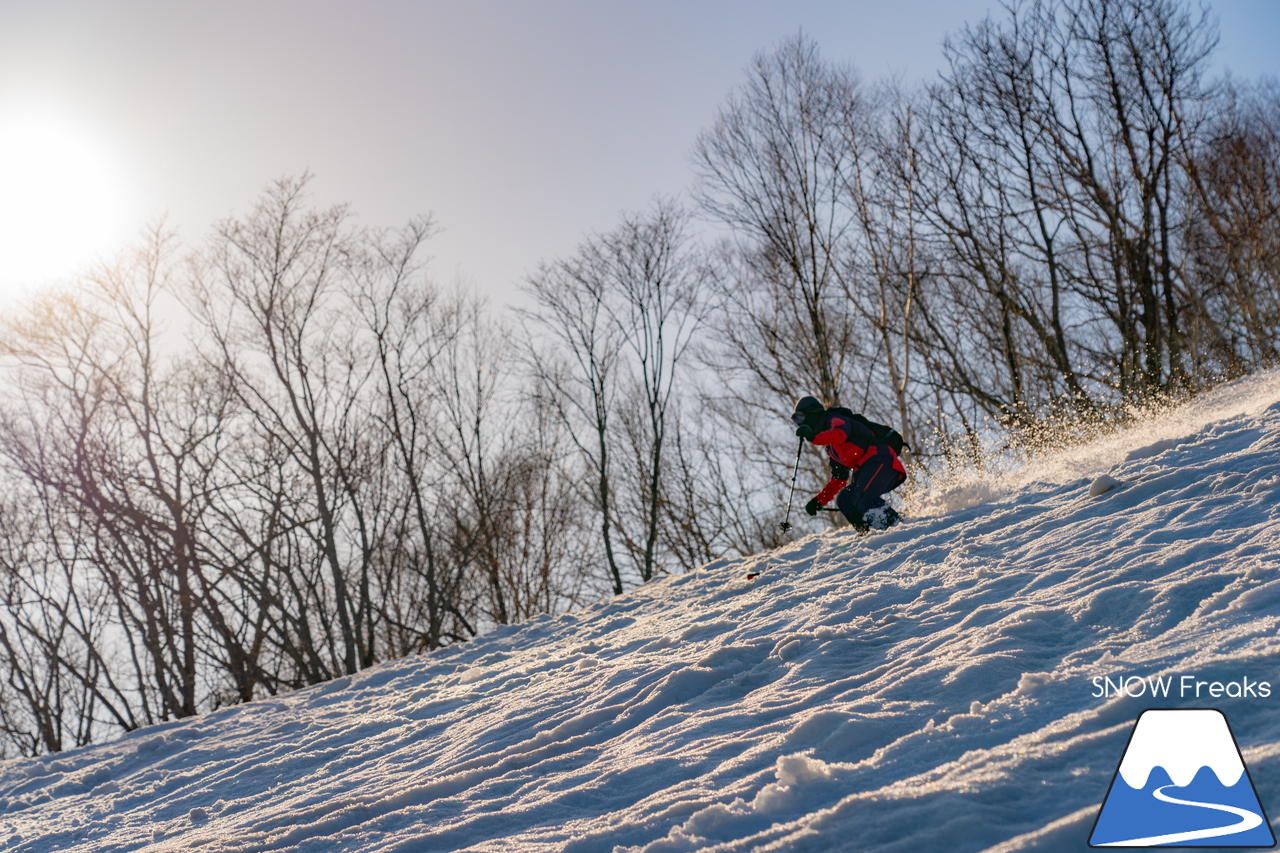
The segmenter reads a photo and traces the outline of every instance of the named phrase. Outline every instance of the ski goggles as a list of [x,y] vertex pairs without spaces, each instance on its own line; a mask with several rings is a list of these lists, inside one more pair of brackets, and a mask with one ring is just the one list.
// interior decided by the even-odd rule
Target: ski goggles
[[805,423],[806,417],[803,413],[795,412],[791,417],[792,422],[799,427]]

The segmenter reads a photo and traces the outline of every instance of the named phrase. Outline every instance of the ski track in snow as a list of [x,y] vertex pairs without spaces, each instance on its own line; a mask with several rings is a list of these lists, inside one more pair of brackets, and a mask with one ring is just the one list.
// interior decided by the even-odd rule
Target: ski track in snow
[[[987,483],[984,502],[952,495],[898,528],[864,538],[832,530],[748,559],[724,560],[558,618],[542,618],[424,656],[395,661],[318,687],[139,731],[113,742],[0,766],[0,848],[10,852],[249,851],[532,851],[678,853],[685,851],[1081,851],[1135,719],[1142,707],[1205,706],[1204,700],[1093,698],[1092,676],[1176,673],[1271,680],[1271,699],[1217,700],[1237,733],[1264,808],[1280,813],[1280,373],[1240,382],[1162,419]],[[1104,472],[1117,483],[1091,497],[1091,484]]]

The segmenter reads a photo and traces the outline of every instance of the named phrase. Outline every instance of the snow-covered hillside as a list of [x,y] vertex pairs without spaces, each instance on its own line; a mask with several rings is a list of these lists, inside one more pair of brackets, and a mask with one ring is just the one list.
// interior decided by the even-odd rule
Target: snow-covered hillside
[[[922,514],[897,529],[863,538],[835,530],[749,560],[719,562],[557,619],[545,618],[427,656],[403,660],[312,689],[134,733],[117,742],[0,766],[0,847],[7,851],[549,851],[879,851],[1082,850],[1139,711],[1146,707],[1217,707],[1227,715],[1265,810],[1280,814],[1280,378],[1270,373],[1235,385],[1155,422],[1025,468],[934,495]],[[1117,683],[1142,697],[1097,695]],[[1151,698],[1150,686],[1164,683],[1170,695]]]

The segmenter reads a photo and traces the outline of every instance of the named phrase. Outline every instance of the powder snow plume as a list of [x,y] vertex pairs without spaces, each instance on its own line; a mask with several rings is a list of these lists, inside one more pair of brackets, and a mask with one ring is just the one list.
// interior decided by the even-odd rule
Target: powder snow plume
[[[1161,418],[989,479],[979,499],[937,496],[930,512],[867,538],[835,529],[747,559],[723,560],[558,618],[542,618],[424,656],[396,661],[317,687],[131,733],[115,742],[0,765],[0,847],[7,851],[204,851],[208,853],[378,851],[546,851],[652,853],[714,851],[1082,851],[1139,713],[1145,708],[1216,707],[1228,717],[1265,811],[1280,815],[1280,378],[1272,373],[1235,383]],[[1237,687],[1212,698],[1178,693],[1186,680]],[[1266,698],[1239,688],[1262,681],[1273,688]],[[1153,697],[1152,682],[1173,687]],[[1129,692],[1098,691],[1113,682]]]
[[1058,451],[1037,454],[1029,460],[1008,454],[994,454],[984,461],[984,468],[963,470],[931,487],[912,500],[912,511],[919,515],[937,515],[987,502],[1038,482],[1060,484],[1084,477],[1110,477],[1110,469],[1160,453],[1200,434],[1207,426],[1239,416],[1259,414],[1280,399],[1280,379],[1274,370],[1217,388],[1180,407],[1139,414],[1134,424]]

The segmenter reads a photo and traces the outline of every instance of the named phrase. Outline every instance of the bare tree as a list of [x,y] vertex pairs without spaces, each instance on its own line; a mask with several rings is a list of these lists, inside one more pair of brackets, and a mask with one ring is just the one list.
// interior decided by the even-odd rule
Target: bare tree
[[543,264],[526,285],[537,307],[523,316],[536,329],[526,349],[538,400],[557,414],[589,472],[584,496],[590,502],[600,533],[599,543],[614,594],[621,594],[625,588],[614,526],[614,439],[610,431],[620,384],[622,333],[606,308],[610,293],[607,265],[600,247],[587,242],[572,259]]
[[656,550],[662,523],[663,490],[674,412],[678,402],[675,393],[687,352],[702,328],[708,269],[691,251],[687,231],[688,215],[671,200],[659,200],[647,214],[624,216],[622,223],[603,239],[615,296],[605,304],[622,334],[630,360],[633,405],[622,410],[628,441],[635,522],[628,529],[627,546],[642,582],[650,580],[658,569]]
[[6,482],[12,490],[0,506],[0,668],[0,724],[6,757],[15,745],[19,754],[31,756],[91,742],[102,706],[114,707],[128,720],[129,708],[124,696],[113,695],[104,677],[102,652],[107,644],[104,635],[109,627],[110,600],[99,585],[83,574],[79,550],[89,545],[57,500],[45,501],[35,483],[21,489],[19,476]]
[[573,258],[544,265],[527,285],[537,307],[524,315],[539,335],[527,348],[540,399],[560,418],[591,475],[590,494],[600,531],[600,543],[615,594],[625,589],[624,564],[643,584],[660,571],[660,534],[664,521],[664,474],[681,365],[699,329],[707,271],[691,249],[686,232],[687,215],[672,201],[658,200],[647,213],[626,216],[613,231],[587,240]]
[[1210,94],[1203,81],[1205,63],[1216,37],[1206,12],[1196,19],[1172,2],[1140,3],[1129,0],[1084,0],[1075,4],[1047,0],[1010,7],[1007,23],[987,20],[947,44],[952,68],[931,92],[937,133],[930,159],[937,188],[929,215],[948,243],[951,273],[962,290],[976,285],[985,305],[975,316],[976,325],[1001,332],[975,353],[1003,372],[999,385],[985,379],[968,355],[953,352],[946,360],[970,393],[999,415],[1016,419],[1060,401],[1087,412],[1113,388],[1127,402],[1187,385],[1181,320],[1188,301],[1182,280],[1186,193],[1179,165],[1187,125]]
[[711,128],[699,138],[693,155],[698,178],[693,192],[703,211],[731,228],[738,237],[734,263],[723,271],[719,329],[727,354],[721,366],[743,371],[752,388],[739,403],[769,409],[794,397],[798,388],[809,389],[830,404],[838,404],[850,393],[851,377],[861,375],[875,355],[865,348],[852,311],[842,298],[840,275],[846,267],[851,218],[843,196],[852,156],[844,133],[864,104],[854,72],[824,64],[813,41],[799,35],[782,43],[773,53],[757,55],[742,91],[729,99]]
[[[362,398],[373,370],[349,321],[349,262],[354,247],[343,207],[314,212],[303,207],[307,177],[276,181],[248,217],[224,221],[195,272],[192,303],[213,344],[207,356],[212,367],[223,373],[259,438],[278,448],[305,479],[305,494],[293,495],[295,520],[309,519],[306,529],[328,573],[323,589],[313,577],[302,592],[313,600],[336,671],[352,673],[373,662],[368,633],[373,614],[368,597],[370,520],[363,512],[360,477],[364,459]],[[317,674],[329,674],[330,664],[313,659]],[[337,618],[336,633],[329,634],[328,616]],[[347,539],[343,524],[350,524],[354,539]]]
[[[92,693],[93,705],[107,711],[121,728],[198,713],[215,655],[243,693],[251,693],[257,675],[238,634],[223,620],[216,604],[218,577],[212,576],[199,546],[201,516],[207,505],[207,456],[226,415],[227,397],[181,365],[162,364],[157,348],[161,332],[155,309],[168,285],[170,235],[157,226],[142,249],[119,266],[100,268],[78,291],[46,297],[9,324],[6,349],[22,393],[20,406],[7,412],[0,447],[13,469],[35,489],[45,513],[48,544],[37,580],[25,581],[46,621],[51,612],[62,613],[59,634],[76,638],[83,659],[80,667],[57,660]],[[84,618],[85,599],[110,608],[118,632],[131,648],[131,666],[122,671],[106,663],[115,655],[100,639],[108,634],[93,615]],[[26,632],[51,648],[52,634],[37,629],[34,614],[26,623]],[[95,578],[88,589],[77,577]]]
[[[462,611],[463,566],[450,555],[449,535],[442,535],[443,508],[439,499],[441,464],[434,461],[439,431],[450,424],[440,423],[439,408],[448,404],[440,398],[439,389],[448,354],[457,348],[460,337],[479,321],[480,304],[461,295],[444,296],[424,278],[417,252],[434,229],[429,220],[416,220],[399,233],[381,232],[363,254],[357,272],[360,311],[374,342],[379,403],[373,409],[379,428],[390,440],[388,449],[404,489],[402,517],[391,543],[385,546],[393,575],[403,574],[422,580],[424,590],[403,589],[407,602],[394,595],[389,598],[396,612],[388,617],[396,632],[410,632],[391,646],[404,652],[410,648],[429,649],[476,635],[477,629]],[[410,626],[422,624],[418,632]]]
[[846,263],[838,277],[850,309],[859,315],[863,327],[873,332],[878,346],[863,368],[862,392],[857,397],[863,408],[895,422],[908,443],[924,428],[918,397],[922,388],[912,372],[913,313],[927,274],[927,255],[920,234],[928,232],[919,201],[924,192],[919,179],[920,138],[914,100],[894,84],[880,85],[860,109],[848,112],[843,130],[848,163],[840,174],[842,201],[850,212],[851,224],[847,238]]
[[448,497],[452,559],[467,569],[466,605],[476,611],[475,621],[484,625],[511,624],[541,613],[558,611],[574,601],[587,567],[577,564],[585,548],[583,525],[590,515],[580,511],[579,472],[568,469],[575,461],[563,449],[563,419],[538,396],[523,394],[517,381],[519,361],[511,331],[503,324],[477,316],[444,354],[439,400],[449,419],[437,432],[438,449],[448,469],[443,491]]
[[1187,171],[1192,192],[1189,244],[1191,273],[1196,285],[1189,288],[1188,334],[1195,340],[1192,353],[1196,374],[1234,376],[1254,368],[1273,365],[1280,359],[1280,206],[1280,87],[1274,81],[1257,86],[1228,85],[1199,134],[1188,134],[1184,144]]

